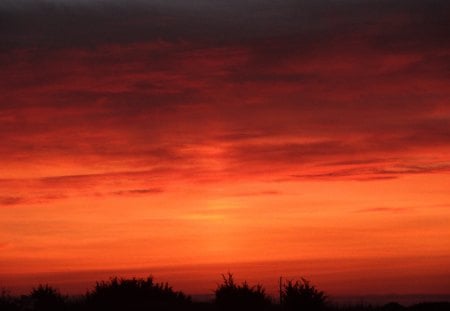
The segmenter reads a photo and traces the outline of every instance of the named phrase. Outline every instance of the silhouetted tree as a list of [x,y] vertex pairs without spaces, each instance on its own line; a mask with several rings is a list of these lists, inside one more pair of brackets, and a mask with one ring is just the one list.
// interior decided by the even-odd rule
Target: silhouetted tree
[[288,310],[303,310],[307,311],[312,310],[320,310],[324,309],[326,300],[327,299],[323,291],[320,291],[314,287],[316,286],[311,285],[309,281],[303,278],[294,282],[290,280],[286,282],[283,286],[282,293],[282,303],[284,308]]
[[405,309],[402,305],[396,302],[391,302],[382,306],[382,310],[385,311],[401,311]]
[[39,311],[54,311],[52,310],[58,311],[65,310],[65,297],[60,294],[58,290],[46,284],[47,285],[40,285],[36,288],[33,289],[30,295],[31,300],[34,310]]
[[243,282],[241,285],[235,283],[232,274],[229,272],[227,276],[223,275],[223,283],[218,285],[217,289],[215,291],[215,304],[222,310],[263,310],[270,307],[270,300],[266,294],[264,289],[261,285],[249,286],[247,282]]
[[416,304],[410,307],[409,306],[409,310],[414,311],[446,311],[450,310],[450,302],[424,302],[422,303]]
[[190,304],[191,299],[181,292],[176,292],[166,283],[154,283],[152,276],[145,279],[123,279],[113,278],[107,282],[102,281],[97,283],[93,291],[87,293],[86,298],[87,305],[89,309],[100,310],[177,310]]

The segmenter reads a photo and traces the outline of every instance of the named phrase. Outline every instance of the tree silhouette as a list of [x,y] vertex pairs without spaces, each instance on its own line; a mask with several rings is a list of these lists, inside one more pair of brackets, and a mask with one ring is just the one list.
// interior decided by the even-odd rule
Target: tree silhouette
[[283,286],[281,295],[282,299],[282,303],[285,309],[290,310],[303,310],[307,311],[312,310],[320,310],[324,309],[326,300],[327,299],[323,291],[319,291],[315,286],[311,285],[309,281],[303,278],[294,282],[290,280],[286,282]]
[[383,305],[381,309],[384,311],[401,311],[405,309],[402,305],[396,302],[391,302],[384,305]]
[[270,305],[270,300],[266,294],[264,289],[261,285],[249,286],[247,282],[243,282],[242,284],[236,284],[232,274],[229,272],[227,276],[223,275],[223,283],[218,285],[217,289],[215,291],[215,304],[222,310],[266,310]]
[[60,294],[58,290],[48,285],[48,284],[44,285],[40,284],[37,288],[33,288],[33,289],[30,295],[31,300],[34,310],[39,311],[53,311],[53,310],[57,311],[64,310],[66,306],[65,305],[65,297]]
[[425,302],[416,304],[408,308],[412,311],[446,311],[450,310],[450,302],[446,301],[448,302]]
[[152,276],[145,279],[119,279],[116,277],[107,282],[103,281],[97,283],[93,291],[87,293],[86,300],[88,308],[94,310],[104,309],[113,310],[176,310],[182,307],[185,307],[190,304],[190,297],[188,297],[181,292],[176,292],[166,283],[154,283]]

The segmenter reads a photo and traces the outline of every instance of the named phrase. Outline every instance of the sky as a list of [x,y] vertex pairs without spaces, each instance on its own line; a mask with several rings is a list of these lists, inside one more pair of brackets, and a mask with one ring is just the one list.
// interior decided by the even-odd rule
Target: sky
[[114,275],[154,275],[157,280],[170,281],[177,289],[196,294],[211,291],[226,271],[235,272],[237,279],[263,282],[271,290],[281,275],[290,278],[306,277],[332,295],[411,294],[450,294],[450,18],[449,0],[324,0],[268,1],[168,0],[164,1],[2,0],[0,8],[0,287],[23,293],[37,282],[54,283],[67,292],[84,292],[96,280]]

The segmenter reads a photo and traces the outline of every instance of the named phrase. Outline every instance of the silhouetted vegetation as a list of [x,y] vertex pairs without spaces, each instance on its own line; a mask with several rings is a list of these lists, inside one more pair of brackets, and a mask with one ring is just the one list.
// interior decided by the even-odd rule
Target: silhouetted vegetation
[[181,292],[176,292],[166,283],[154,283],[152,276],[145,279],[125,279],[113,278],[107,282],[98,282],[92,292],[88,292],[86,296],[86,303],[88,308],[94,310],[102,309],[115,310],[178,310],[184,308],[191,303],[190,298]]
[[400,304],[395,302],[391,302],[386,304],[382,307],[382,310],[385,311],[400,311],[404,310],[404,307]]
[[58,290],[48,285],[39,285],[38,287],[33,289],[30,295],[31,301],[32,307],[33,305],[33,310],[40,311],[51,311],[55,310],[56,311],[63,310],[66,308],[65,299],[59,292]]
[[231,273],[229,272],[227,276],[223,275],[223,283],[219,285],[215,291],[215,303],[220,310],[264,310],[268,309],[271,303],[269,298],[266,294],[264,288],[260,285],[251,286],[245,281],[241,284],[236,284]]
[[323,291],[320,291],[314,287],[316,286],[311,285],[309,281],[303,278],[294,282],[290,280],[286,282],[283,286],[281,295],[282,299],[282,304],[285,310],[303,310],[307,311],[312,310],[323,310],[325,307],[326,297]]
[[412,306],[410,308],[411,311],[439,311],[450,310],[450,302],[428,302],[424,303],[420,303]]
[[5,311],[14,311],[19,310],[18,305],[15,298],[10,295],[10,294],[3,290],[0,293],[0,310]]
[[77,298],[62,295],[57,289],[48,285],[40,285],[32,290],[29,294],[18,297],[12,296],[5,291],[0,291],[0,311],[112,311],[144,310],[149,311],[226,311],[252,310],[283,311],[295,310],[301,311],[450,311],[450,302],[422,303],[407,307],[394,302],[382,306],[362,305],[339,306],[331,304],[325,294],[303,278],[296,281],[286,281],[281,288],[281,303],[272,301],[265,291],[262,285],[251,286],[245,281],[241,283],[236,283],[232,274],[228,273],[214,291],[215,296],[212,302],[192,302],[190,297],[181,292],[175,291],[166,283],[156,283],[151,276],[145,279],[133,278],[129,279],[113,278],[108,281],[97,282],[92,290]]

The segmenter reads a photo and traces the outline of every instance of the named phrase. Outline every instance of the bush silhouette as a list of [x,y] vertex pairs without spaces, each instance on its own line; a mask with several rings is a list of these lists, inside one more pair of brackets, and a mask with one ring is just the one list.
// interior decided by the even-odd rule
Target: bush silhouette
[[42,311],[65,310],[65,297],[60,294],[58,290],[46,284],[47,285],[40,285],[32,290],[30,296],[31,301],[34,310],[38,311]]
[[450,302],[424,302],[422,303],[416,304],[410,307],[409,306],[409,310],[414,311],[446,311],[450,310]]
[[235,283],[232,274],[229,272],[227,276],[223,275],[223,283],[219,285],[215,291],[215,303],[220,310],[266,310],[270,305],[270,301],[264,289],[261,285],[249,286],[247,282],[244,282],[240,285]]
[[391,302],[384,305],[383,305],[381,309],[384,311],[401,311],[405,309],[402,305],[396,302]]
[[283,286],[281,295],[282,299],[282,303],[285,309],[290,310],[303,310],[307,311],[312,310],[323,310],[325,306],[326,297],[323,291],[320,291],[314,287],[316,286],[311,285],[309,281],[303,278],[294,282],[292,281],[287,281]]
[[97,283],[93,291],[87,293],[86,298],[88,309],[97,310],[177,310],[190,304],[190,297],[185,296],[182,292],[176,292],[166,283],[154,283],[152,276],[145,279],[119,279],[116,277],[107,282],[103,281]]

